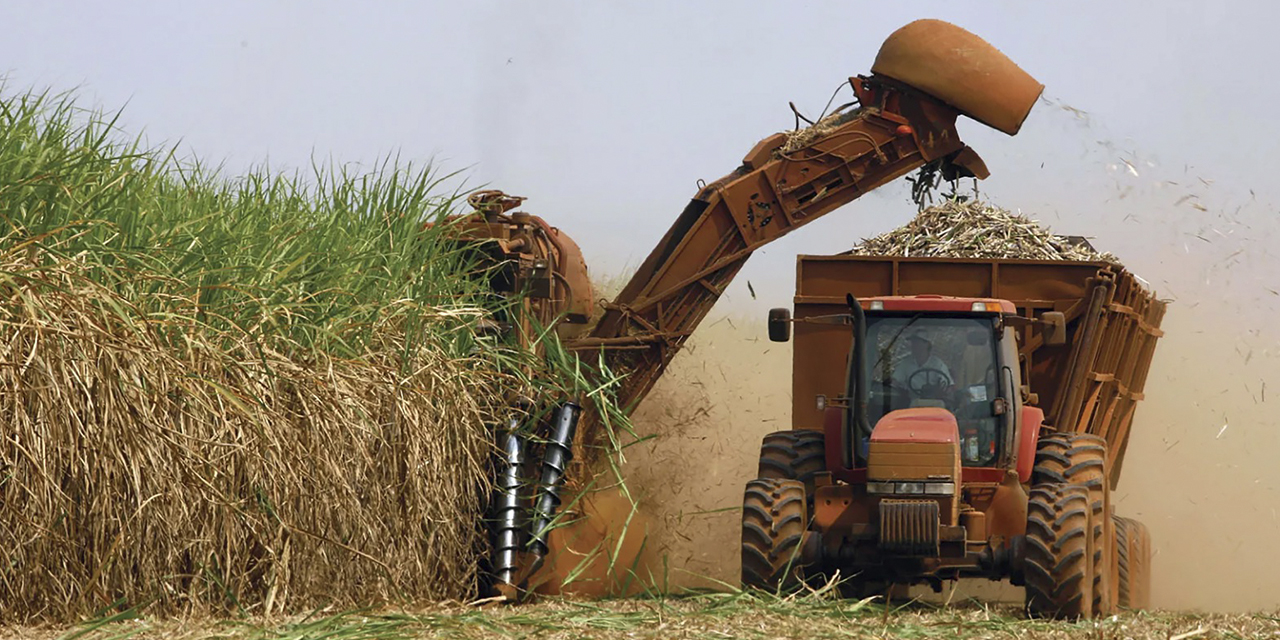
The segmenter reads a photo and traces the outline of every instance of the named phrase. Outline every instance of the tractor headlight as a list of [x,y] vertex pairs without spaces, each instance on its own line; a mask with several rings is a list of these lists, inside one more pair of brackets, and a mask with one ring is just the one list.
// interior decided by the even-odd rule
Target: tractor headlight
[[938,495],[945,496],[955,494],[955,482],[872,482],[866,483],[868,494],[881,495]]

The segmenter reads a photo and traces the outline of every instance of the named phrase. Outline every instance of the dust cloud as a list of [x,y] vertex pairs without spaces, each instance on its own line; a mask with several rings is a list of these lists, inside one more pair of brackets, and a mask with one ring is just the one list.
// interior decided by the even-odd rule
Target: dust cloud
[[[744,483],[755,476],[760,440],[769,432],[790,428],[790,345],[768,342],[763,322],[737,316],[707,321],[689,341],[631,419],[642,441],[625,448],[622,469],[630,499],[616,488],[587,494],[573,508],[572,524],[552,532],[549,542],[553,551],[539,577],[539,593],[597,597],[650,587],[666,592],[695,588],[721,589],[738,585],[739,566],[740,510]],[[596,482],[610,480],[604,472]],[[557,586],[571,576],[569,586]],[[638,507],[632,515],[632,498]]]
[[1146,398],[1139,410],[1116,496],[1117,512],[1143,520],[1151,529],[1154,549],[1152,597],[1154,606],[1176,609],[1196,608],[1217,611],[1275,609],[1280,603],[1280,520],[1276,511],[1280,506],[1280,432],[1276,428],[1280,398],[1267,396],[1269,385],[1273,393],[1280,382],[1280,342],[1261,338],[1261,329],[1242,327],[1235,316],[1216,313],[1211,306],[1201,306],[1170,314],[1148,384]]
[[665,559],[666,570],[659,584],[672,588],[715,588],[738,584],[739,566],[740,512],[744,483],[755,477],[760,441],[768,433],[791,428],[791,352],[789,343],[768,342],[764,321],[727,316],[706,322],[691,338],[632,418],[638,434],[653,437],[629,449],[623,471],[630,489],[650,516],[650,546]]

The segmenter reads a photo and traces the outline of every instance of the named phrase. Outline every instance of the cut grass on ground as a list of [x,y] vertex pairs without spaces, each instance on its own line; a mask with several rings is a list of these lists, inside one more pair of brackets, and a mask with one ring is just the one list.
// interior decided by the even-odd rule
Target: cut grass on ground
[[514,607],[500,605],[432,607],[412,612],[326,612],[284,620],[103,620],[71,629],[10,629],[6,631],[41,640],[198,639],[276,640],[314,638],[341,640],[384,640],[418,638],[787,638],[1017,638],[1022,639],[1095,638],[1226,639],[1280,637],[1280,616],[1273,614],[1126,613],[1099,621],[1062,622],[1026,619],[1015,605],[998,606],[969,601],[945,607],[916,603],[883,605],[879,603],[811,597],[785,599],[744,594],[706,594],[686,597],[580,602],[558,600]]

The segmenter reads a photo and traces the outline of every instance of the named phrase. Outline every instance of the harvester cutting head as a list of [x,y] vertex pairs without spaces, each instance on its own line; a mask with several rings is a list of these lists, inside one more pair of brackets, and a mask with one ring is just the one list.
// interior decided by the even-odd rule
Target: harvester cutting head
[[981,38],[957,26],[939,20],[921,19],[902,27],[889,36],[883,44],[872,67],[873,74],[899,82],[949,104],[963,114],[1010,135],[1015,135],[1043,90],[1043,86],[997,49]]

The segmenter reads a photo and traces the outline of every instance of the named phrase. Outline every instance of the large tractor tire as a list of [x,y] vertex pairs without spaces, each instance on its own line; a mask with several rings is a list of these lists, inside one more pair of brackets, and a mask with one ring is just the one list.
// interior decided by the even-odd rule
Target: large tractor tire
[[825,455],[825,440],[823,432],[814,430],[790,430],[771,433],[765,436],[762,443],[757,476],[761,478],[799,481],[803,483],[810,501],[814,493],[814,483],[817,475],[826,470]]
[[1094,525],[1092,532],[1095,556],[1093,560],[1095,566],[1092,610],[1095,615],[1109,615],[1114,612],[1117,602],[1115,585],[1118,580],[1118,563],[1115,527],[1111,517],[1109,470],[1105,440],[1098,436],[1087,434],[1052,433],[1039,438],[1031,484],[1074,484],[1088,488]]
[[1130,536],[1133,540],[1129,560],[1130,578],[1130,607],[1134,609],[1145,609],[1150,607],[1151,567],[1152,550],[1150,534],[1145,524],[1135,520],[1130,520]]
[[804,485],[800,481],[769,478],[760,478],[746,483],[742,515],[741,561],[741,581],[744,588],[755,588],[773,592],[789,591],[803,584],[805,569],[800,555],[804,534],[808,526],[808,510]]
[[1118,593],[1118,606],[1135,610],[1144,609],[1149,606],[1150,582],[1150,539],[1148,530],[1143,524],[1135,520],[1116,516],[1115,527],[1117,535],[1118,569],[1117,591]]
[[1094,606],[1094,517],[1087,486],[1071,484],[1041,484],[1032,488],[1029,498],[1024,571],[1027,610],[1033,615],[1064,619],[1087,618],[1095,615]]

